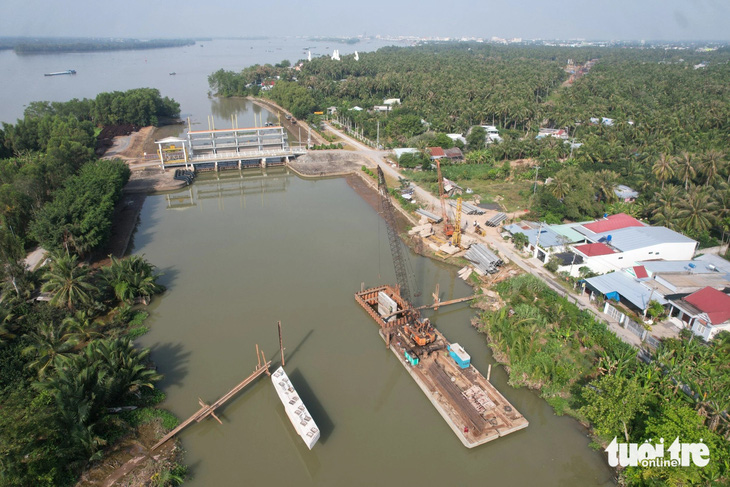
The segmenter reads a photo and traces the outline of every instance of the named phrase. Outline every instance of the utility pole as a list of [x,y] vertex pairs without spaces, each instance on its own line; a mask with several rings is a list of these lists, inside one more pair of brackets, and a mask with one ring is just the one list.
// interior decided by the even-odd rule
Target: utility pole
[[540,222],[540,225],[537,234],[535,248],[536,246],[535,253],[535,257],[539,259],[538,254],[539,256],[539,241],[542,230],[543,224],[543,222]]
[[536,171],[533,194],[536,194],[537,181],[538,177],[539,169],[541,168],[539,165],[535,167]]
[[379,138],[379,119],[377,122],[377,131],[376,148],[379,149],[380,149]]

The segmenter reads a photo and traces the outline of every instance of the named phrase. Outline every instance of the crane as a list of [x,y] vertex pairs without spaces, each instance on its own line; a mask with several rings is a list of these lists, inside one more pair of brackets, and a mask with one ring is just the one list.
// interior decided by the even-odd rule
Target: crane
[[436,159],[438,179],[439,191],[442,214],[442,218],[444,223],[444,232],[446,236],[452,236],[454,232],[454,226],[449,221],[446,210],[444,198],[444,190],[443,179],[440,166],[440,159]]
[[461,219],[462,203],[462,199],[460,196],[457,200],[455,223],[452,239],[452,244],[456,247],[460,247],[461,239]]
[[393,259],[397,282],[400,289],[400,294],[409,309],[403,313],[407,318],[407,322],[403,327],[404,334],[409,337],[419,346],[424,346],[434,341],[436,337],[433,327],[428,319],[421,320],[419,311],[412,307],[407,267],[407,257],[403,252],[396,224],[394,210],[389,194],[384,174],[379,165],[377,169],[378,181],[378,189],[380,196],[383,215],[385,219],[391,252]]

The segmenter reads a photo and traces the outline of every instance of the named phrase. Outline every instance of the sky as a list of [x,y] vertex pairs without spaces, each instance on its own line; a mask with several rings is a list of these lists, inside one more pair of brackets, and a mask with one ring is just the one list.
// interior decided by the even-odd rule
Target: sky
[[48,36],[152,38],[157,37],[302,36],[344,36],[371,35],[435,37],[461,37],[546,39],[631,40],[730,40],[730,0],[576,0],[572,2],[540,0],[410,0],[380,0],[358,1],[309,0],[305,2],[290,0],[92,0],[4,0],[0,22],[0,36]]

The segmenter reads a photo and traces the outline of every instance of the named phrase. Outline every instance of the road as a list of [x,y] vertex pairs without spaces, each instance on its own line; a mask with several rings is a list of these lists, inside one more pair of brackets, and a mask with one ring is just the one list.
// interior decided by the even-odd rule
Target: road
[[[468,236],[498,251],[502,257],[514,263],[526,272],[539,278],[560,295],[565,297],[581,309],[589,311],[598,319],[606,323],[609,329],[625,342],[638,348],[642,346],[641,339],[619,325],[618,321],[599,311],[591,304],[589,296],[584,294],[579,296],[569,293],[565,289],[548,270],[544,269],[541,262],[536,259],[525,258],[509,243],[502,238],[497,228],[486,226],[487,215],[481,216],[464,216],[462,220],[477,221],[482,228],[486,230],[486,236],[481,236],[470,232],[471,227],[467,221],[467,228]],[[383,172],[396,180],[402,176],[385,158],[391,152],[373,149],[340,131],[326,122],[326,129],[341,138],[354,147],[357,151],[382,168]],[[413,184],[415,196],[418,201],[426,205],[427,209],[436,214],[440,214],[440,199],[417,185]]]

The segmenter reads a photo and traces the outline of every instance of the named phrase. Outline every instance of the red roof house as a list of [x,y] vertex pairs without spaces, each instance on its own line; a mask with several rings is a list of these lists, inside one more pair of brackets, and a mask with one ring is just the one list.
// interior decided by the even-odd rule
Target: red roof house
[[672,306],[682,312],[680,316],[690,326],[693,333],[702,337],[707,341],[711,340],[718,332],[725,330],[730,331],[730,296],[712,287],[706,287],[677,301],[672,301]]
[[624,213],[612,215],[600,220],[586,224],[582,226],[595,233],[601,233],[629,227],[640,227],[645,226],[644,224],[632,217]]
[[596,256],[607,255],[615,253],[615,250],[603,243],[592,243],[573,247],[578,251],[588,257],[592,257]]

